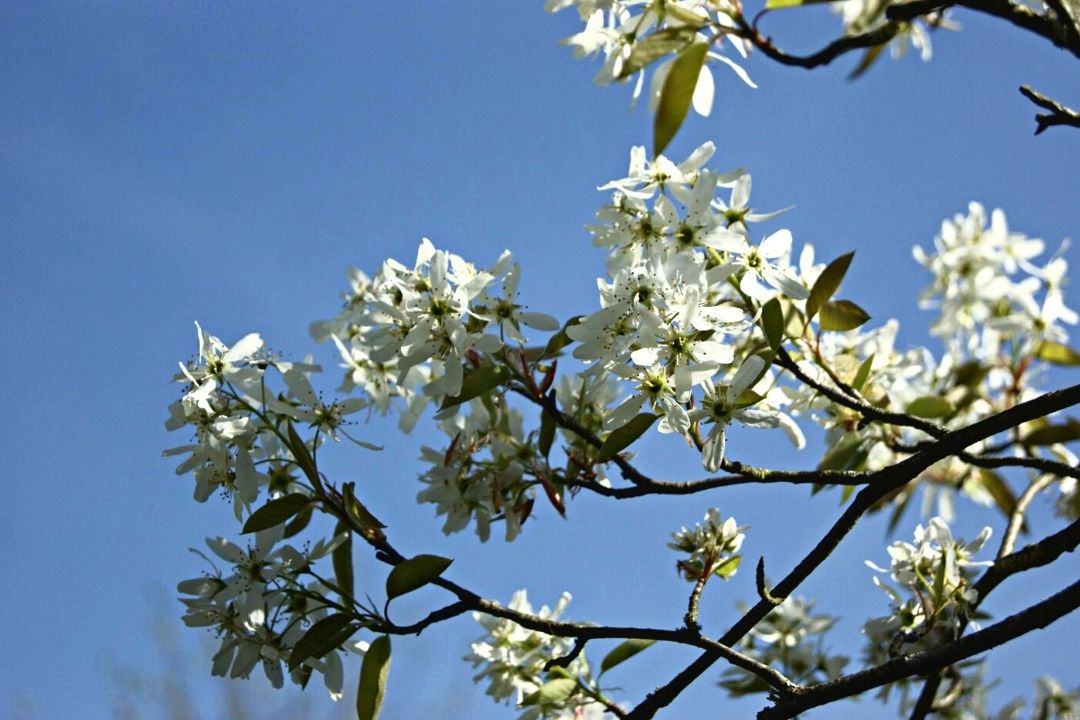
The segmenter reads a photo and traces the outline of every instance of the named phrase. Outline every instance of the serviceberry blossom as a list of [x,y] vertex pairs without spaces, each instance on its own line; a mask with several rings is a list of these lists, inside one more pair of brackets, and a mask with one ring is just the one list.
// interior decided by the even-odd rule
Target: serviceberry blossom
[[[553,676],[546,676],[544,668],[549,660],[567,655],[572,647],[571,640],[527,629],[510,620],[475,612],[474,617],[486,634],[471,646],[471,651],[465,658],[479,670],[474,679],[477,683],[487,682],[486,693],[497,701],[511,701],[524,710],[518,720],[531,720],[542,716],[569,720],[592,715],[577,710],[593,703],[583,688],[595,685],[584,657],[580,655],[566,667],[566,678],[579,678],[582,684],[554,705],[522,705]],[[571,600],[569,593],[563,593],[553,609],[543,605],[537,612],[530,604],[525,590],[518,590],[513,596],[507,607],[511,610],[547,620],[558,620]]]
[[913,543],[898,541],[889,546],[890,569],[882,569],[868,560],[866,565],[881,573],[887,573],[900,590],[874,576],[874,583],[890,597],[891,614],[868,622],[863,628],[868,641],[866,654],[869,662],[877,663],[886,661],[908,645],[921,649],[953,636],[968,620],[969,611],[978,598],[971,586],[971,568],[991,565],[992,561],[976,561],[972,559],[990,537],[992,528],[986,527],[971,543],[955,540],[944,520],[935,516],[926,526],[920,525],[915,529]]
[[[273,687],[282,687],[284,680],[283,665],[306,628],[326,615],[326,606],[313,600],[329,590],[318,582],[304,584],[300,575],[314,563],[330,554],[347,537],[343,534],[330,541],[323,540],[301,551],[290,545],[274,546],[282,540],[283,525],[256,533],[254,542],[243,548],[224,538],[207,538],[207,545],[216,557],[231,565],[231,572],[223,572],[204,554],[214,573],[183,581],[177,586],[187,611],[182,619],[188,626],[212,628],[222,641],[213,659],[212,675],[245,678],[260,664]],[[310,658],[302,663],[311,671],[322,672],[330,696],[336,701],[342,696],[343,674],[339,651],[335,650],[320,659]],[[289,676],[295,683],[307,684],[299,666]],[[363,647],[353,644],[352,648],[358,651]]]
[[[629,75],[636,75],[632,99],[636,102],[643,89],[645,69],[630,65],[636,44],[656,32],[678,33],[687,45],[694,41],[711,43],[706,59],[726,65],[744,82],[751,87],[756,87],[742,66],[719,51],[726,41],[741,57],[746,58],[748,45],[745,40],[728,31],[736,28],[732,16],[737,6],[723,0],[668,0],[658,14],[656,4],[632,0],[547,0],[544,8],[552,13],[573,6],[586,26],[580,31],[562,41],[571,47],[575,58],[603,55],[603,63],[595,79],[598,84],[604,85],[629,79]],[[712,74],[706,62],[699,72],[692,100],[695,111],[704,116],[710,115],[715,89]],[[674,57],[659,63],[653,71],[649,91],[649,103],[654,105]],[[718,31],[712,37],[701,32],[707,25]]]
[[[813,602],[799,596],[791,596],[771,611],[740,643],[738,649],[762,663],[777,668],[793,681],[804,684],[814,684],[838,678],[849,661],[847,656],[827,654],[824,645],[824,637],[838,619],[826,614],[812,615]],[[760,678],[736,667],[729,667],[722,676],[721,685],[736,695],[758,692],[767,692],[771,690]]]
[[694,580],[714,573],[726,580],[736,573],[741,559],[739,552],[745,538],[744,527],[738,526],[732,516],[725,520],[718,509],[712,508],[707,511],[703,523],[698,523],[691,529],[683,528],[672,534],[672,541],[667,545],[672,549],[688,554],[688,558],[679,561],[678,566],[681,573],[689,580]]

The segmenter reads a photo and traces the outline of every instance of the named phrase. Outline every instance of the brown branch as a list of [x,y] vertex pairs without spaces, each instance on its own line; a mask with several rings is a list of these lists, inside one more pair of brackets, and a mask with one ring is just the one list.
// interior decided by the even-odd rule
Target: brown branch
[[[1021,550],[999,558],[995,562],[980,578],[973,586],[978,598],[972,609],[977,608],[989,593],[1006,579],[1014,574],[1053,563],[1058,557],[1067,552],[1073,552],[1080,543],[1080,520],[1076,520],[1068,526],[1036,543],[1027,546]],[[910,720],[924,720],[933,708],[936,695],[942,679],[941,674],[932,674],[926,678],[923,688],[910,716]]]
[[919,430],[936,439],[942,438],[947,434],[947,430],[933,423],[906,414],[889,412],[852,397],[830,386],[815,380],[805,373],[787,351],[781,346],[776,356],[776,365],[791,372],[795,377],[808,386],[813,388],[829,399],[838,404],[858,412],[868,419],[896,426],[908,427]]
[[1080,607],[1080,580],[1054,595],[979,631],[935,648],[891,660],[881,665],[848,675],[839,679],[807,688],[779,701],[758,713],[758,720],[786,720],[810,709],[861,693],[911,676],[937,672],[948,666],[992,649],[1034,630],[1044,628]]
[[[823,563],[864,513],[881,499],[902,486],[938,461],[971,445],[1017,425],[1080,403],[1080,384],[1051,392],[1014,406],[964,428],[949,433],[922,451],[896,464],[876,472],[869,485],[858,493],[840,517],[815,546],[770,593],[771,597],[782,600],[787,597],[815,570]],[[665,685],[650,693],[627,717],[639,720],[653,717],[658,710],[667,705],[720,657],[707,650]],[[766,616],[775,606],[763,598],[747,611],[718,641],[725,646],[733,646]]]
[[1023,85],[1019,89],[1022,94],[1038,106],[1051,111],[1047,113],[1038,113],[1035,118],[1037,123],[1035,135],[1038,135],[1048,128],[1054,126],[1065,126],[1080,127],[1080,113],[1057,102],[1037,92],[1027,85]]

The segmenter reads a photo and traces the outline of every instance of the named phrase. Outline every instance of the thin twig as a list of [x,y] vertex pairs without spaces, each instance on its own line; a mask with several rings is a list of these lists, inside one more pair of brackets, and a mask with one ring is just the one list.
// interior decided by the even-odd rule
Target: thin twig
[[1030,86],[1024,85],[1019,88],[1022,94],[1038,106],[1051,111],[1047,113],[1038,113],[1035,117],[1037,125],[1034,135],[1039,135],[1048,128],[1054,126],[1065,126],[1080,127],[1080,113],[1057,102],[1034,90]]
[[1016,539],[1024,523],[1027,508],[1037,495],[1055,479],[1053,475],[1040,475],[1030,483],[1017,500],[1016,505],[1011,514],[997,555],[997,560],[1012,553]]

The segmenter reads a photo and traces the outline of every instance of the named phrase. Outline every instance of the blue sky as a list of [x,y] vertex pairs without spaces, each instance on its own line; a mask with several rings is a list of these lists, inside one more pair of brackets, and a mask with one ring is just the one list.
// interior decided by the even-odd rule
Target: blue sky
[[[410,260],[422,235],[481,264],[510,248],[523,266],[522,297],[529,306],[564,318],[592,308],[603,261],[583,228],[606,197],[594,187],[624,173],[630,146],[649,142],[651,117],[628,110],[629,88],[593,86],[594,64],[575,62],[557,40],[578,28],[575,15],[545,16],[539,3],[93,3],[16,2],[5,5],[0,24],[0,311],[7,342],[0,356],[4,502],[0,504],[0,535],[13,576],[0,593],[0,619],[10,664],[0,679],[0,713],[21,711],[32,717],[110,717],[116,692],[106,669],[117,662],[153,676],[159,666],[152,616],[178,580],[203,570],[187,549],[232,527],[224,504],[195,505],[189,479],[176,477],[160,450],[185,441],[163,431],[175,363],[195,352],[194,319],[228,343],[253,330],[286,355],[314,353],[336,385],[335,355],[307,338],[308,322],[335,314],[348,264],[371,270],[387,255]],[[753,58],[745,65],[761,89],[751,90],[720,68],[713,117],[690,119],[668,152],[678,158],[707,138],[716,141],[715,169],[750,168],[756,208],[796,207],[781,222],[826,258],[857,250],[845,292],[878,319],[900,317],[903,343],[924,343],[928,318],[915,309],[915,295],[928,280],[909,255],[912,244],[929,245],[941,221],[974,200],[1005,209],[1013,228],[1056,243],[1077,234],[1079,132],[1059,129],[1032,137],[1034,108],[1015,91],[1022,82],[1076,105],[1076,72],[1063,52],[1000,23],[958,12],[964,32],[935,34],[933,63],[881,61],[861,82],[846,82],[853,58],[811,73]],[[571,617],[609,623],[677,624],[687,589],[673,572],[667,533],[698,520],[710,504],[752,526],[745,550],[782,572],[837,515],[836,497],[746,489],[689,499],[624,502],[582,497],[570,505],[569,522],[543,512],[518,542],[480,545],[468,534],[444,540],[429,507],[416,507],[415,450],[424,436],[397,438],[392,423],[374,421],[361,432],[388,450],[340,454],[340,471],[357,480],[404,550],[454,556],[453,578],[504,602],[523,585],[537,605],[572,591]],[[464,620],[397,642],[386,717],[513,717],[512,709],[489,703],[459,660],[479,628]],[[862,559],[885,560],[882,524],[874,519],[858,530],[806,589],[853,637],[863,616],[885,610]],[[1014,643],[991,673],[1016,675],[994,695],[1002,700],[1027,691],[1033,676],[1051,670],[1072,687],[1080,680],[1042,633]],[[765,27],[792,48],[813,48],[837,21],[818,7],[768,18]],[[675,672],[691,654],[661,650],[621,675],[631,701]],[[736,436],[739,457],[806,467],[817,458],[787,453],[782,437]],[[706,599],[706,630],[727,627],[735,601],[753,596],[749,572]],[[719,703],[711,671],[671,711],[676,718]],[[1058,587],[1051,579],[999,594],[1003,614]],[[212,716],[220,688],[198,656],[190,682]],[[655,442],[655,467],[697,475],[693,458],[676,458],[678,444]],[[364,559],[358,577],[382,587],[375,562]],[[1050,632],[1076,638],[1076,619]],[[874,717],[880,709],[867,699],[854,710]],[[318,694],[311,706],[330,716],[330,702]],[[196,654],[198,633],[184,632],[181,640]],[[415,612],[440,598],[418,593]],[[1054,528],[1047,511],[1038,511],[1038,528]],[[979,509],[971,526],[993,517]]]

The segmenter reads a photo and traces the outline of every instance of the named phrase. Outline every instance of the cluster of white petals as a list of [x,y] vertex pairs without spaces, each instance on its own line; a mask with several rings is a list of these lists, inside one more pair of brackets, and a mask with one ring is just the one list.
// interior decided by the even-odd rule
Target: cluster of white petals
[[[566,656],[573,644],[570,640],[527,629],[510,620],[477,613],[473,616],[485,631],[485,636],[471,645],[471,652],[464,658],[480,669],[474,679],[478,683],[487,682],[486,693],[497,701],[511,701],[523,710],[518,720],[534,720],[541,717],[556,720],[582,720],[601,717],[604,709],[586,694],[585,688],[596,686],[584,657],[579,655],[557,674],[544,672],[549,660]],[[571,600],[569,593],[563,593],[553,609],[543,605],[537,612],[530,604],[525,590],[518,590],[513,596],[508,606],[510,610],[531,615],[544,620],[558,620]],[[555,693],[538,693],[542,687],[551,682],[565,684],[566,690]]]
[[679,561],[679,569],[688,580],[695,580],[713,573],[727,580],[736,573],[741,559],[739,553],[745,537],[745,527],[738,526],[734,518],[730,517],[725,520],[717,508],[710,508],[705,515],[704,523],[697,523],[691,530],[684,527],[672,534],[673,540],[667,545],[672,549],[688,554],[689,558]]
[[[844,656],[828,654],[824,647],[823,637],[835,624],[837,618],[827,615],[813,615],[813,602],[801,597],[791,596],[771,611],[740,643],[739,649],[764,664],[777,668],[793,681],[806,684],[825,682],[840,676],[849,659]],[[758,677],[738,668],[730,667],[723,674],[721,685],[736,695],[757,692],[767,692],[770,688]]]
[[992,561],[976,561],[972,559],[990,537],[991,528],[987,527],[970,543],[954,539],[948,525],[939,517],[934,517],[924,526],[916,526],[913,543],[898,541],[889,546],[890,569],[882,569],[867,560],[867,565],[881,573],[888,573],[900,590],[874,576],[874,583],[889,596],[891,607],[890,615],[871,620],[865,624],[863,632],[867,637],[866,660],[875,664],[887,661],[900,650],[921,649],[951,638],[968,622],[969,609],[979,599],[971,586],[971,568],[991,565]]
[[[283,686],[287,665],[294,647],[311,625],[327,616],[329,606],[317,600],[330,591],[317,580],[305,579],[302,574],[316,561],[330,554],[347,537],[343,534],[329,542],[319,541],[313,546],[298,549],[289,544],[274,546],[282,540],[283,526],[256,533],[254,543],[242,547],[224,538],[207,538],[207,545],[215,557],[232,567],[222,572],[210,557],[203,555],[215,570],[203,576],[183,581],[177,586],[186,609],[183,620],[189,627],[204,627],[213,630],[222,641],[213,658],[212,675],[245,679],[260,664],[271,684],[278,688]],[[294,683],[306,686],[312,672],[321,673],[330,696],[337,701],[343,694],[342,648],[337,648],[320,658],[307,658],[286,674]],[[363,652],[364,643],[352,643],[344,646],[355,652]]]
[[[706,60],[725,65],[750,87],[756,87],[742,66],[719,50],[726,44],[742,58],[747,58],[749,43],[734,35],[721,35],[715,40],[704,32],[706,28],[716,29],[733,27],[732,15],[737,5],[727,0],[669,0],[662,4],[644,2],[640,0],[546,0],[545,9],[552,12],[575,6],[585,28],[562,41],[572,48],[575,59],[603,55],[603,63],[594,80],[601,85],[634,79],[633,99],[635,103],[645,91],[651,109],[655,109],[664,81],[671,69],[674,57],[663,60],[653,70],[647,91],[645,87],[645,71],[635,55],[635,48],[641,40],[660,33],[675,39],[674,46],[688,45],[694,42],[711,42]],[[707,62],[701,67],[692,98],[692,105],[698,114],[708,116],[711,112],[715,91],[715,81]]]

